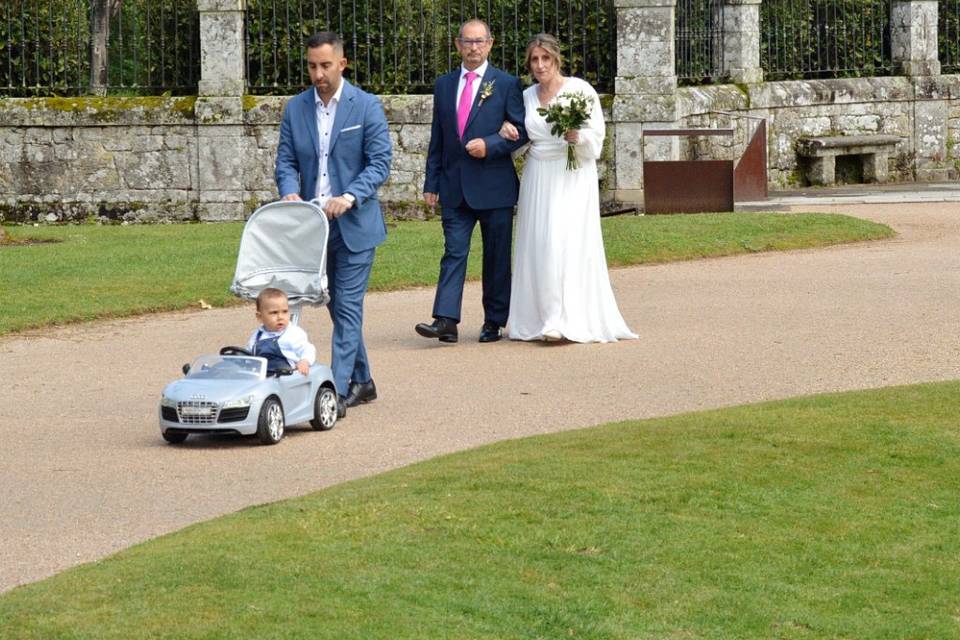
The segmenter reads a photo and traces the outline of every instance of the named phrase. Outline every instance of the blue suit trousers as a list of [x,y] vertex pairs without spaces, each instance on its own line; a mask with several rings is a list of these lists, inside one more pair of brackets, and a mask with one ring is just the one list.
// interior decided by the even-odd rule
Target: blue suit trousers
[[375,254],[375,248],[354,253],[345,246],[337,220],[331,221],[327,252],[327,272],[330,300],[327,306],[333,323],[331,366],[337,393],[344,396],[348,393],[349,382],[366,383],[372,379],[362,332],[363,310],[364,299]]
[[471,209],[465,202],[456,208],[442,208],[442,220],[445,242],[433,312],[435,318],[443,317],[459,322],[461,318],[462,299],[472,235],[476,224],[480,224],[483,247],[482,277],[484,321],[493,323],[501,327],[506,325],[510,303],[513,208],[479,210]]

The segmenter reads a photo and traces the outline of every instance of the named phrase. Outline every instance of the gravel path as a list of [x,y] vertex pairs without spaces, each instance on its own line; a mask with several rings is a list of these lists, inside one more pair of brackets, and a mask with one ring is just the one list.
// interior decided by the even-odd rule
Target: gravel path
[[[489,442],[631,418],[643,418],[818,392],[960,378],[960,203],[843,206],[843,211],[893,225],[900,235],[891,241],[776,254],[766,254],[614,270],[612,278],[623,314],[641,340],[604,345],[476,343],[481,317],[478,286],[467,287],[460,345],[440,345],[415,335],[413,325],[429,317],[433,292],[427,289],[371,295],[367,303],[367,339],[381,400],[354,410],[330,433],[295,428],[275,447],[259,446],[254,439],[194,438],[175,448],[161,441],[155,415],[160,391],[194,355],[244,340],[253,325],[253,312],[245,308],[169,314],[65,328],[1,339],[0,466],[0,592],[154,537],[253,504],[277,500]],[[323,353],[330,340],[326,310],[307,310],[303,324]]]

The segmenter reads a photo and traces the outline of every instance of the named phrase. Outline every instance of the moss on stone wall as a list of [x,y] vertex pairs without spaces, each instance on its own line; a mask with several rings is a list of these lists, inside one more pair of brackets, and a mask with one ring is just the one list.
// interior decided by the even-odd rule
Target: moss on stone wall
[[196,96],[173,98],[166,96],[151,96],[123,97],[109,96],[107,97],[55,97],[11,99],[0,100],[0,111],[55,112],[80,115],[101,123],[117,122],[122,120],[125,114],[135,111],[148,112],[152,114],[165,113],[193,121]]

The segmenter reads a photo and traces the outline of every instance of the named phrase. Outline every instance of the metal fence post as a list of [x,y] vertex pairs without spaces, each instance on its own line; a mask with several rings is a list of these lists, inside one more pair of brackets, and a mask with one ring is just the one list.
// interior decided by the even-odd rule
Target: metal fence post
[[763,71],[760,64],[760,21],[759,12],[761,0],[724,0],[723,21],[723,70],[732,83],[758,83],[763,81]]
[[642,198],[642,163],[644,158],[669,160],[677,157],[679,147],[676,137],[653,138],[644,145],[642,134],[644,126],[659,128],[672,127],[677,119],[676,95],[677,89],[675,39],[676,0],[615,0],[614,4],[617,12],[617,66],[613,112],[615,133],[616,199],[622,202],[639,202]]
[[201,57],[201,78],[199,82],[199,95],[204,96],[242,96],[245,90],[244,15],[246,0],[197,0],[200,21]]

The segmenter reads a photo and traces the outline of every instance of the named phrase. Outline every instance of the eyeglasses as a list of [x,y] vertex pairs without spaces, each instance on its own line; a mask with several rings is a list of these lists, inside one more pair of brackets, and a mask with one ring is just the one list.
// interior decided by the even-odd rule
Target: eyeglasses
[[491,39],[469,39],[457,38],[457,42],[466,47],[480,47],[487,43],[491,41]]

